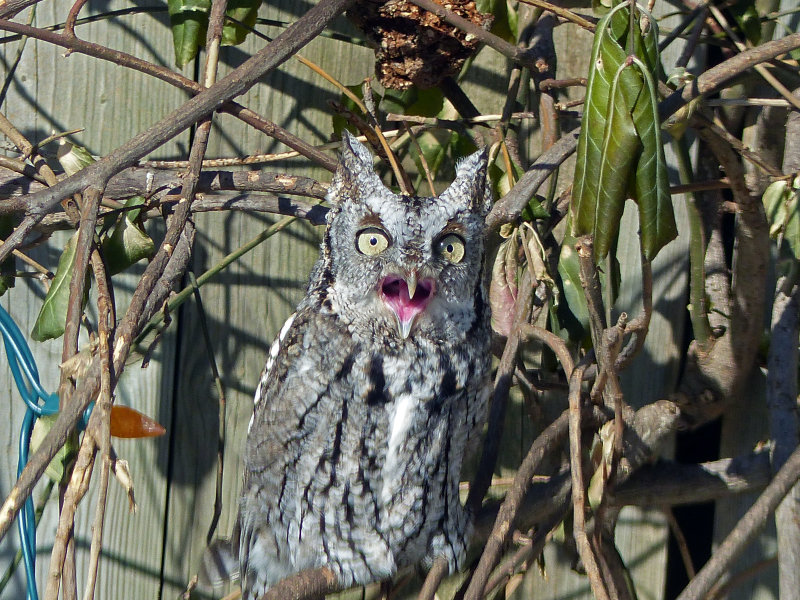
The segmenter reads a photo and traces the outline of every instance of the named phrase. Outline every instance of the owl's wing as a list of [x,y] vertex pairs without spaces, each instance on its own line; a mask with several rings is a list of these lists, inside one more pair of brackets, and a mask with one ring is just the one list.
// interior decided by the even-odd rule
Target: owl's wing
[[323,400],[328,403],[337,401],[328,392],[335,381],[350,374],[343,372],[343,367],[352,362],[356,347],[346,328],[336,317],[318,312],[311,308],[300,310],[288,320],[272,347],[256,393],[253,418],[248,436],[246,452],[246,475],[287,460],[303,431],[314,426],[314,421],[308,417],[331,407],[319,405]]
[[314,435],[326,435],[335,425],[330,420],[343,400],[329,391],[338,378],[347,377],[357,346],[338,319],[313,309],[301,307],[282,330],[272,349],[257,390],[254,413],[248,436],[245,458],[245,473],[239,518],[240,536],[239,555],[242,585],[246,598],[251,588],[259,590],[293,571],[285,556],[278,557],[278,538],[286,539],[286,532],[279,533],[281,518],[291,519],[292,515],[282,515],[284,508],[280,503],[290,504],[297,484],[300,457],[308,458]]

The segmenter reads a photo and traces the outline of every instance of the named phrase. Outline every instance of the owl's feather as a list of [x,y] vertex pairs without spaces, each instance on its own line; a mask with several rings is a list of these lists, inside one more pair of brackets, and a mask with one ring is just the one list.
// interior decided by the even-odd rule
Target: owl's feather
[[346,137],[340,165],[331,184],[329,220],[306,296],[273,345],[256,393],[254,413],[246,444],[244,481],[237,528],[238,553],[244,599],[258,597],[281,578],[306,568],[331,567],[343,587],[388,578],[400,568],[445,557],[453,571],[463,562],[470,526],[457,492],[462,461],[481,429],[489,390],[489,310],[483,281],[485,218],[489,205],[485,153],[476,153],[459,164],[455,182],[438,198],[403,197],[390,192],[373,172],[371,154],[352,137]]

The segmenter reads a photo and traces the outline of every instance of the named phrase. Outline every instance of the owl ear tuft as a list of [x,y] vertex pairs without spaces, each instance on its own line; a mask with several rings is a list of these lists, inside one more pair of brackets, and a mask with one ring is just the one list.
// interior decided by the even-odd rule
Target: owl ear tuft
[[492,196],[488,173],[488,146],[458,161],[456,168],[456,177],[452,183],[441,195],[455,201],[466,202],[470,211],[486,216],[491,208]]
[[378,187],[383,185],[373,168],[373,157],[369,150],[351,134],[345,130],[342,137],[342,149],[338,166],[330,185],[327,197],[328,201],[334,204],[358,197]]

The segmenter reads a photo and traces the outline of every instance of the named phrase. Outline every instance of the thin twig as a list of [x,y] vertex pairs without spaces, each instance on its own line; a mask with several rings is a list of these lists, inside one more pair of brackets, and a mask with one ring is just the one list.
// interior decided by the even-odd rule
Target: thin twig
[[272,41],[217,83],[194,96],[177,109],[103,158],[46,190],[29,195],[30,211],[24,220],[6,240],[7,244],[0,249],[0,263],[4,260],[11,251],[19,245],[34,225],[62,199],[91,185],[102,187],[112,175],[133,164],[153,150],[233,98],[247,91],[266,74],[272,71],[317,35],[331,20],[349,7],[355,0],[321,0]]
[[93,600],[96,586],[105,519],[108,488],[111,466],[110,420],[112,385],[113,376],[110,351],[111,339],[111,330],[115,322],[113,297],[104,264],[98,252],[94,251],[92,255],[92,266],[98,289],[98,349],[100,361],[100,394],[92,412],[99,412],[99,418],[92,423],[98,427],[89,434],[98,442],[101,464],[101,471],[95,516],[92,532],[87,580],[84,590],[84,600]]
[[519,0],[522,2],[548,11],[562,18],[567,21],[571,22],[588,31],[594,32],[596,28],[595,24],[588,20],[567,9],[542,0]]
[[440,557],[435,560],[433,565],[427,575],[418,595],[416,600],[434,600],[436,597],[436,593],[441,583],[448,574],[449,568],[446,558]]
[[696,574],[696,570],[693,563],[686,538],[675,516],[673,511],[670,507],[666,507],[663,511],[668,523],[670,529],[678,546],[680,554],[688,579],[694,578]]
[[89,371],[82,381],[82,385],[73,399],[59,414],[51,429],[18,478],[0,509],[0,539],[4,538],[11,526],[18,512],[43,474],[50,462],[71,434],[90,402],[94,401],[99,383],[99,362],[93,362]]
[[538,436],[520,465],[515,475],[513,483],[506,496],[498,514],[491,534],[486,542],[484,549],[463,600],[479,600],[483,598],[485,589],[490,576],[499,559],[512,531],[517,512],[531,483],[532,478],[545,456],[555,448],[560,446],[568,435],[570,417],[568,410],[551,424]]
[[[796,98],[783,84],[762,65],[759,64],[754,66],[755,69],[763,79],[779,93],[790,104],[796,109],[800,111],[800,99]],[[724,30],[728,36],[734,43],[740,52],[744,52],[747,48],[740,38],[730,26],[723,14],[713,3],[709,3],[708,8],[716,20]]]
[[[14,250],[13,255],[32,267],[47,278],[51,279],[55,276],[51,271],[40,264],[23,253],[18,250]],[[5,243],[3,240],[0,240],[0,246]]]
[[[83,437],[75,464],[65,493],[51,555],[46,584],[45,600],[57,600],[69,542],[78,504],[88,490],[94,463],[97,446],[93,437],[87,433]],[[99,411],[97,415],[93,414],[90,420],[98,420],[100,416]]]
[[457,14],[432,0],[409,0],[414,4],[430,12],[451,25],[458,28],[479,41],[484,43],[508,58],[524,66],[536,69],[529,57],[524,50],[487,31],[481,27]]
[[591,544],[587,536],[586,521],[586,506],[585,481],[583,473],[583,457],[581,439],[582,430],[581,421],[581,386],[584,373],[587,367],[586,362],[582,361],[574,369],[570,378],[569,409],[570,464],[571,468],[574,529],[574,535],[578,552],[590,581],[593,593],[600,600],[609,600],[609,596],[607,591]]
[[758,534],[763,529],[772,513],[800,477],[800,448],[797,448],[790,456],[761,495],[735,526],[697,575],[678,596],[677,600],[692,600],[705,596],[743,550]]
[[[126,53],[111,49],[104,46],[44,29],[36,28],[0,19],[0,30],[12,31],[64,47],[69,51],[84,54],[150,75],[192,93],[199,93],[205,89],[202,85],[168,68],[159,66]],[[232,115],[255,128],[270,136],[331,171],[335,170],[336,162],[334,158],[317,151],[314,147],[251,110],[233,101],[229,101],[223,104],[219,109]]]

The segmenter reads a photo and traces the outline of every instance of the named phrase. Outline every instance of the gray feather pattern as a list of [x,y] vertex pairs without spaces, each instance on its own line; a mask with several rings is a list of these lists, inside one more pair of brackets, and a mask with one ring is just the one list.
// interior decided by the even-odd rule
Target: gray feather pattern
[[[389,578],[399,569],[445,556],[452,571],[462,566],[470,531],[469,519],[459,501],[458,486],[462,461],[469,447],[474,446],[483,422],[489,390],[489,309],[483,282],[485,215],[489,207],[485,153],[477,153],[460,162],[454,183],[438,198],[407,198],[391,193],[374,173],[369,151],[349,135],[328,196],[333,208],[306,295],[271,353],[257,390],[255,409],[246,445],[244,481],[237,526],[238,553],[244,599],[257,598],[283,577],[307,568],[331,567],[344,587]],[[375,256],[361,252],[358,239],[367,230],[370,244],[387,238],[387,247]]]

